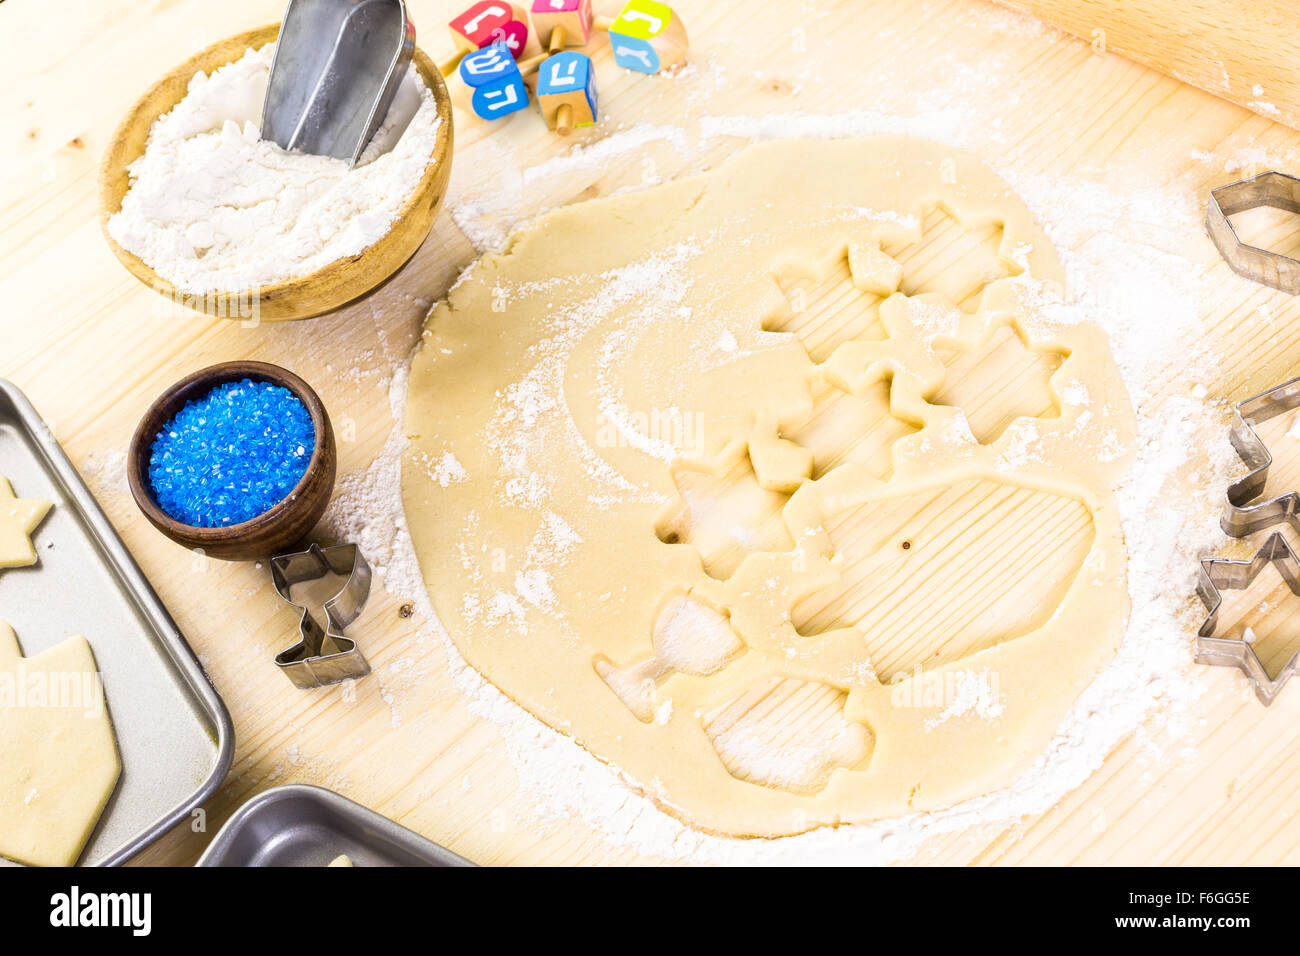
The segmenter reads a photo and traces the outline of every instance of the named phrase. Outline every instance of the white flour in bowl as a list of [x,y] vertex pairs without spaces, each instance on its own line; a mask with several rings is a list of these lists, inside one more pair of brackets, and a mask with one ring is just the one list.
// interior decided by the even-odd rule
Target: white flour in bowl
[[308,274],[341,257],[359,254],[386,234],[433,159],[439,121],[434,96],[412,65],[379,131],[354,169],[338,159],[288,151],[259,138],[260,116],[275,45],[268,44],[210,73],[196,73],[183,100],[152,124],[143,155],[129,166],[131,184],[119,211],[108,220],[109,235],[183,292],[242,291]]

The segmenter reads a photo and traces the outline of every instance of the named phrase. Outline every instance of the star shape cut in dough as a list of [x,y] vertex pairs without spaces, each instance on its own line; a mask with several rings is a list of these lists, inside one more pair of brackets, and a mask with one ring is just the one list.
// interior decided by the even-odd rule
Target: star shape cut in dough
[[[691,546],[698,552],[706,574],[720,581],[729,578],[749,554],[763,552],[788,551],[795,545],[780,514],[790,494],[763,487],[761,469],[781,476],[792,470],[788,464],[763,465],[744,444],[737,444],[710,461],[682,461],[669,468],[678,491],[676,500],[659,519],[657,533],[664,543]],[[793,467],[804,475],[811,470],[810,456],[808,462]],[[798,454],[800,450],[790,442],[784,442]],[[779,457],[782,450],[779,446],[773,457]]]
[[30,536],[43,519],[51,506],[50,502],[38,499],[25,499],[17,498],[8,479],[0,475],[0,569],[34,565],[38,559]]
[[1051,379],[1067,356],[1058,350],[1031,345],[1026,335],[1012,324],[990,324],[975,338],[947,343],[954,347],[937,349],[946,364],[945,384],[938,393],[928,399],[931,403],[961,408],[976,439],[983,444],[992,444],[1018,419],[1050,418],[1059,414],[1053,398]]

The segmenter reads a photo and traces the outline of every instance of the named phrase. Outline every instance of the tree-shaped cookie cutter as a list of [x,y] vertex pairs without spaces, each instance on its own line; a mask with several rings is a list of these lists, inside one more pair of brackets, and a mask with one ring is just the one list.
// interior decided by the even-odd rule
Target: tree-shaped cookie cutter
[[1293,295],[1300,294],[1300,260],[1243,243],[1228,217],[1246,210],[1263,206],[1273,207],[1300,214],[1300,179],[1274,170],[1212,190],[1206,217],[1206,228],[1223,257],[1234,271],[1253,280]]
[[1252,503],[1264,493],[1273,457],[1254,429],[1256,425],[1300,407],[1300,378],[1295,378],[1237,404],[1229,441],[1250,470],[1246,476],[1229,486],[1225,511],[1221,519],[1221,526],[1226,533],[1235,537],[1244,537],[1255,532],[1284,522],[1300,533],[1300,493],[1290,491],[1266,501]]
[[1207,617],[1198,632],[1197,663],[1239,667],[1250,680],[1261,703],[1269,706],[1300,664],[1300,651],[1296,652],[1275,676],[1270,677],[1250,640],[1215,637],[1223,589],[1244,589],[1250,586],[1265,567],[1271,564],[1276,567],[1293,594],[1300,596],[1300,560],[1280,532],[1274,532],[1254,557],[1248,560],[1202,559],[1196,594],[1207,609]]
[[[305,551],[278,556],[271,559],[270,566],[273,585],[281,598],[301,611],[299,641],[275,656],[275,662],[299,688],[318,687],[366,676],[371,669],[354,641],[343,634],[344,628],[359,616],[367,600],[371,584],[371,569],[358,548],[350,543],[323,549],[314,543]],[[307,606],[292,600],[291,589],[295,586],[326,577],[330,572],[348,577],[341,590],[324,603],[326,627],[322,628]]]

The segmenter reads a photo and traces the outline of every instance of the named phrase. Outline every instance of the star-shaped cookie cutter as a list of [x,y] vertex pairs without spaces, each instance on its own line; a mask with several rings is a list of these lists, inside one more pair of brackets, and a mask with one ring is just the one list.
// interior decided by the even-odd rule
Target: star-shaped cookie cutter
[[1300,378],[1295,378],[1237,404],[1230,440],[1237,453],[1250,470],[1246,476],[1230,486],[1227,493],[1227,504],[1220,523],[1224,531],[1233,537],[1244,537],[1254,532],[1285,522],[1300,534],[1300,493],[1290,491],[1268,500],[1252,504],[1264,491],[1273,457],[1254,429],[1256,425],[1300,407]]
[[[299,688],[319,687],[367,675],[371,668],[354,641],[343,634],[344,628],[359,616],[367,600],[371,584],[371,569],[358,548],[351,543],[322,549],[314,543],[305,551],[277,556],[270,560],[272,583],[281,598],[301,611],[300,641],[276,655],[275,662]],[[348,576],[341,590],[323,604],[327,626],[323,629],[306,605],[292,600],[291,589],[295,586],[326,577],[331,573]]]
[[1206,229],[1223,257],[1235,272],[1253,280],[1292,295],[1300,294],[1300,261],[1285,255],[1256,247],[1242,242],[1228,217],[1262,205],[1300,214],[1300,179],[1277,171],[1269,171],[1212,190],[1206,217]]
[[1207,617],[1197,633],[1197,663],[1239,667],[1250,680],[1261,703],[1270,705],[1300,664],[1300,651],[1296,652],[1274,676],[1270,676],[1249,640],[1215,637],[1223,589],[1244,589],[1250,586],[1265,567],[1271,564],[1276,567],[1293,594],[1300,596],[1300,560],[1280,532],[1274,532],[1250,560],[1202,559],[1196,592],[1207,610]]

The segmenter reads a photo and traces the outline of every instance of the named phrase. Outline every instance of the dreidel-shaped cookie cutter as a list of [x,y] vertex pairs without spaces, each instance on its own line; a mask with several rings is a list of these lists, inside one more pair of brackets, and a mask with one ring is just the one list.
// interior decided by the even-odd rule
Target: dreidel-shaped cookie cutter
[[1256,247],[1242,242],[1228,217],[1262,205],[1300,214],[1300,179],[1275,171],[1268,171],[1251,178],[1232,183],[1212,190],[1206,217],[1207,231],[1224,258],[1235,272],[1253,280],[1293,295],[1300,294],[1300,261],[1285,255]]
[[[299,688],[319,687],[367,675],[371,668],[354,641],[343,634],[344,628],[359,616],[367,600],[371,584],[371,569],[358,548],[350,544],[324,548],[312,543],[306,551],[273,557],[270,563],[272,582],[278,594],[288,603],[301,610],[300,641],[276,655],[275,662]],[[291,593],[295,586],[324,578],[331,573],[347,577],[340,591],[323,603],[327,626],[322,628],[307,605],[294,600]]]
[[1250,470],[1246,476],[1228,487],[1226,508],[1220,524],[1226,533],[1235,537],[1244,537],[1255,532],[1284,522],[1300,533],[1300,493],[1290,491],[1266,501],[1255,502],[1264,492],[1273,458],[1267,447],[1256,433],[1254,426],[1300,407],[1300,378],[1295,378],[1237,404],[1234,424],[1230,432],[1230,441],[1240,457]]
[[1239,667],[1250,680],[1261,703],[1269,706],[1300,665],[1300,651],[1296,652],[1274,676],[1270,677],[1250,640],[1215,637],[1223,589],[1245,589],[1251,585],[1263,569],[1269,565],[1275,566],[1293,594],[1300,596],[1300,560],[1282,535],[1276,531],[1267,540],[1254,557],[1248,560],[1203,559],[1196,592],[1207,610],[1207,617],[1198,632],[1197,663]]

